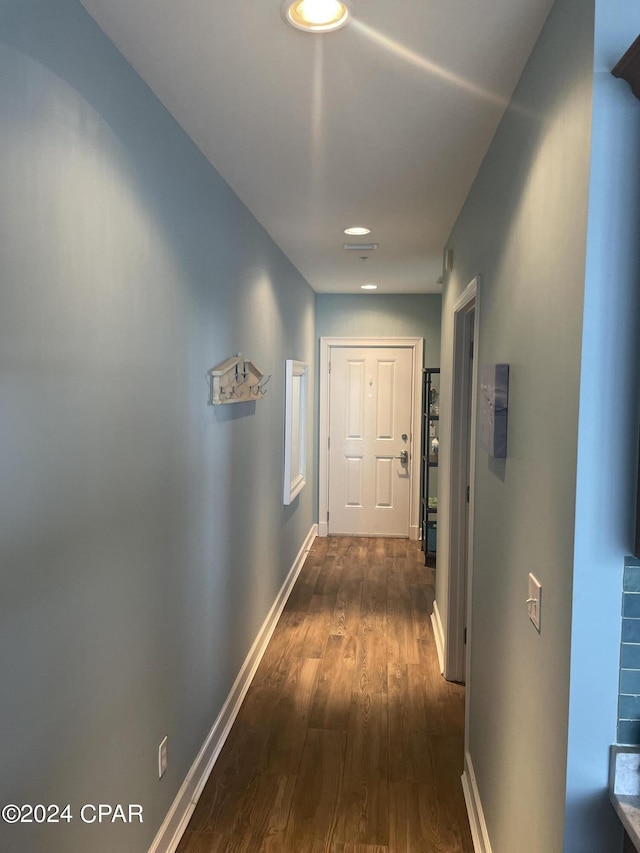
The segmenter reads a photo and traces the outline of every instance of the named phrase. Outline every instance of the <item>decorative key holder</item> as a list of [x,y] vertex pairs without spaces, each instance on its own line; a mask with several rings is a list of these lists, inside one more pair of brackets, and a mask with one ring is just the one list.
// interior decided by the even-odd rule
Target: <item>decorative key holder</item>
[[218,405],[243,402],[261,399],[265,393],[265,387],[272,375],[265,375],[250,359],[246,359],[239,353],[208,371],[210,382],[210,390],[209,405]]

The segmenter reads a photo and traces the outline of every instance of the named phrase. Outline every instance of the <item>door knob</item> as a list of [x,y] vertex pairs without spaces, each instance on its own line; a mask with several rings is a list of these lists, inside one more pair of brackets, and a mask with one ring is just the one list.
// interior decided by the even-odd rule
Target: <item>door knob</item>
[[408,463],[409,454],[408,456],[408,450],[402,450],[399,456],[395,457],[396,458],[400,459],[402,465],[407,465]]

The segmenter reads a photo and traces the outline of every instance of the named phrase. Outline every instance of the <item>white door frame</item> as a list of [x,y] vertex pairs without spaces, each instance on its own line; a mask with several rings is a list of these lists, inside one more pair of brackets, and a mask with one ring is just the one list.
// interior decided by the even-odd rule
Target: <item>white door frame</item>
[[412,349],[412,369],[411,432],[409,450],[412,481],[410,498],[409,539],[419,539],[420,461],[420,451],[421,429],[420,418],[421,408],[419,403],[422,385],[423,339],[408,337],[357,338],[345,337],[321,337],[320,342],[319,413],[319,536],[324,537],[328,536],[329,468],[328,439],[329,435],[329,368],[331,349],[335,347],[374,348],[386,347],[407,348]]
[[[471,625],[471,591],[472,587],[475,485],[475,447],[478,371],[480,303],[480,277],[476,276],[465,289],[454,305],[453,362],[451,389],[449,442],[450,452],[449,537],[449,580],[447,588],[447,634],[445,647],[444,676],[449,681],[462,681],[470,671]],[[468,370],[469,346],[468,324],[464,320],[474,311],[474,355],[471,377]],[[465,507],[467,484],[470,488],[467,532]],[[466,416],[469,397],[469,379],[472,383],[470,418]],[[467,455],[469,459],[469,482],[467,482]],[[463,642],[465,626],[467,630],[467,643]],[[465,557],[466,561],[466,590],[465,585]]]

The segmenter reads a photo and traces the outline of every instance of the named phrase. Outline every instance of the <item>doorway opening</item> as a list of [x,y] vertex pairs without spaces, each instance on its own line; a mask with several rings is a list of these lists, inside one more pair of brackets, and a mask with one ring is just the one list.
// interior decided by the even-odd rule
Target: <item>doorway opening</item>
[[449,512],[449,566],[447,616],[447,633],[445,649],[444,673],[446,680],[464,683],[469,664],[469,643],[471,631],[470,601],[473,563],[473,536],[477,375],[477,360],[479,328],[479,276],[472,280],[454,306],[454,354],[452,378],[452,399],[450,425],[450,489]]

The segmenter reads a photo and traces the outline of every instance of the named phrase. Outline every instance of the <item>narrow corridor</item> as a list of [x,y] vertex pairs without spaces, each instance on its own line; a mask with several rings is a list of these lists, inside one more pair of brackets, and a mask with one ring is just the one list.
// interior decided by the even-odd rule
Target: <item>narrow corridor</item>
[[464,687],[445,682],[440,675],[430,619],[434,590],[434,570],[424,567],[419,543],[400,539],[316,538],[235,723],[194,812],[177,853],[212,853],[238,851],[261,853],[473,853],[460,780],[463,767]]

